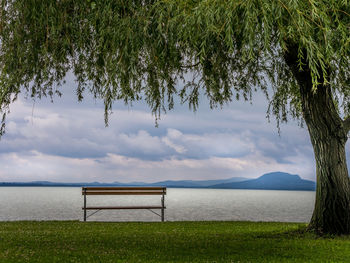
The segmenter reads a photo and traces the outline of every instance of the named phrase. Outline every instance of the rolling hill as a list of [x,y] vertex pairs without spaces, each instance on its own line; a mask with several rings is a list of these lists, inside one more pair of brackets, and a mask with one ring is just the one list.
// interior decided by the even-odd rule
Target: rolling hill
[[301,179],[299,175],[295,175],[287,173],[279,172],[268,173],[263,175],[256,179],[252,179],[238,182],[222,183],[210,186],[210,188],[229,189],[255,189],[276,190],[302,190],[309,191],[315,190],[316,184],[315,182],[308,180]]
[[0,186],[47,186],[77,187],[86,186],[163,186],[171,188],[205,188],[228,189],[254,189],[277,190],[300,190],[311,191],[315,190],[316,183],[312,181],[302,179],[299,175],[295,175],[281,172],[271,172],[263,175],[255,179],[250,179],[242,177],[233,177],[228,179],[206,180],[172,180],[156,182],[152,183],[138,182],[122,183],[118,182],[108,183],[92,182],[68,183],[44,181],[22,182],[0,182]]

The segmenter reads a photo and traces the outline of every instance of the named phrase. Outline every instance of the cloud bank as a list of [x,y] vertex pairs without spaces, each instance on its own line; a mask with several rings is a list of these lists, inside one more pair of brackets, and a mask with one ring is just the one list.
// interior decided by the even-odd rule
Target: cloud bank
[[152,182],[161,180],[202,179],[228,178],[238,176],[254,178],[271,171],[282,171],[298,174],[304,178],[314,180],[314,159],[312,149],[306,129],[302,129],[293,122],[282,126],[282,133],[280,137],[274,122],[269,123],[265,117],[267,104],[262,94],[257,94],[253,100],[253,104],[235,101],[222,109],[211,110],[205,99],[196,113],[189,111],[186,106],[176,105],[175,110],[163,115],[156,129],[154,119],[144,102],[136,103],[132,108],[116,102],[108,127],[104,126],[102,105],[87,95],[84,103],[77,103],[69,82],[63,89],[64,97],[55,99],[53,104],[47,100],[33,102],[22,97],[12,105],[7,124],[7,132],[0,142],[0,181],[23,181],[44,180],[66,182],[111,182],[118,181],[122,182],[141,181]]

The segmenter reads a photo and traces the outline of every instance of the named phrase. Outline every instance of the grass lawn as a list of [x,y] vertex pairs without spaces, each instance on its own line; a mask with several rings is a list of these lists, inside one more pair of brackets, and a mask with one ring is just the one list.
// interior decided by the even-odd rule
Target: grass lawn
[[350,237],[319,237],[301,232],[305,228],[305,224],[285,223],[226,222],[177,222],[155,223],[119,223],[64,221],[51,221],[37,222],[26,221],[22,222],[0,222],[0,262],[350,262]]

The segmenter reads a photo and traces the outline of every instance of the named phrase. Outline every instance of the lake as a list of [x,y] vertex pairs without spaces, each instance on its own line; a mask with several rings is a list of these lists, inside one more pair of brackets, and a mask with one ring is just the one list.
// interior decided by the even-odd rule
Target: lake
[[[166,207],[165,216],[166,221],[198,221],[207,220],[260,221],[303,222],[308,222],[312,214],[316,192],[302,191],[281,191],[259,190],[213,189],[188,189],[168,188],[165,200]],[[0,221],[29,220],[82,220],[83,216],[82,208],[83,200],[80,187],[0,187]],[[96,221],[160,221],[159,217],[146,210],[104,210],[93,215],[87,220]],[[87,196],[87,205],[160,205],[160,196]]]

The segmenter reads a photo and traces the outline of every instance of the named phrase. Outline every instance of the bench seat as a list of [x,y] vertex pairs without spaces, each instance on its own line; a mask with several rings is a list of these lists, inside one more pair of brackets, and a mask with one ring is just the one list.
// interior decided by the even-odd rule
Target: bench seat
[[87,210],[102,210],[107,209],[105,210],[112,209],[166,209],[166,207],[158,206],[95,206],[97,207],[90,206],[92,207],[85,207],[87,208],[82,207],[82,210],[86,209]]

